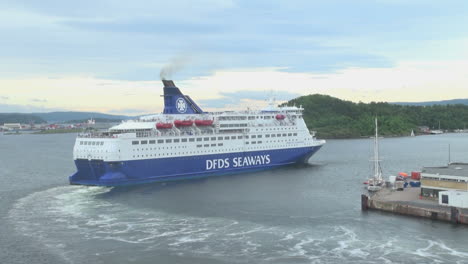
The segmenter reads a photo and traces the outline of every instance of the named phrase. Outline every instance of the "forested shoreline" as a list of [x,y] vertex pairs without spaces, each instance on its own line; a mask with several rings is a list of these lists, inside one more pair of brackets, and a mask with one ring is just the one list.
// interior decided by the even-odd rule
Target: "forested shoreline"
[[302,96],[289,101],[282,105],[294,105],[298,106],[302,105],[304,109],[304,118],[310,130],[317,131],[317,136],[323,138],[354,138],[371,136],[374,132],[374,118],[377,117],[379,121],[379,134],[386,136],[400,136],[409,135],[413,129],[416,133],[420,127],[426,126],[430,129],[438,129],[440,124],[440,129],[451,131],[458,129],[464,129],[468,124],[468,106],[460,104],[452,105],[415,106],[391,104],[386,102],[356,103],[342,100],[326,95],[313,94],[315,95]]

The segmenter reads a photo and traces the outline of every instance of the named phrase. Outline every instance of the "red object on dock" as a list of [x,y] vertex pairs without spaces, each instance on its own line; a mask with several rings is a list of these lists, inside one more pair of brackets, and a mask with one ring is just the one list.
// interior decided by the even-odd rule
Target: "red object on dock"
[[411,172],[411,179],[418,180],[422,179],[421,178],[421,172]]
[[193,121],[191,120],[176,120],[175,119],[174,124],[176,127],[191,126],[193,125]]
[[173,124],[171,123],[157,123],[156,126],[157,129],[169,129],[173,127]]
[[364,181],[366,182],[363,182],[363,184],[368,184],[368,181]]
[[400,176],[405,177],[403,178],[407,178],[409,175],[408,174],[404,172],[400,172],[399,175]]
[[213,124],[213,120],[195,120],[195,125],[198,126],[211,126]]

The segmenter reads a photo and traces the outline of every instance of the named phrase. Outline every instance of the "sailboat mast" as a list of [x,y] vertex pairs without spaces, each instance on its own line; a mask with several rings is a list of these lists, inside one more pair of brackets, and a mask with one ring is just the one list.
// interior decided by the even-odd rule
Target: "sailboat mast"
[[377,118],[375,118],[375,128],[374,147],[374,177],[379,179],[381,178],[379,164],[379,154],[378,135],[378,125]]

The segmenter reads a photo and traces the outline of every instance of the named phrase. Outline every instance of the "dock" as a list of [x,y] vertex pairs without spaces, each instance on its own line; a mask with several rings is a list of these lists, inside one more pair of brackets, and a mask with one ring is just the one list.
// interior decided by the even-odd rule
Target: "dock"
[[468,224],[468,209],[454,207],[452,206],[439,205],[438,202],[430,199],[423,199],[420,197],[421,189],[413,187],[411,188],[406,188],[402,191],[397,191],[390,188],[385,188],[373,194],[361,194],[361,208],[363,211],[372,210],[388,212],[401,215],[404,215],[430,219],[458,224]]

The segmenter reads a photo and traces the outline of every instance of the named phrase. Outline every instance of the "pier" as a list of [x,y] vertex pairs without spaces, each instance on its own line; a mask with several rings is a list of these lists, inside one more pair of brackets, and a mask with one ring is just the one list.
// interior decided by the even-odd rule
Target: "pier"
[[396,214],[411,216],[436,220],[458,224],[468,224],[468,209],[460,208],[449,206],[439,205],[437,201],[426,199],[421,199],[420,195],[421,191],[420,188],[405,188],[404,191],[397,191],[385,188],[373,194],[369,195],[365,194],[361,194],[361,207],[363,211],[372,210],[388,212]]

